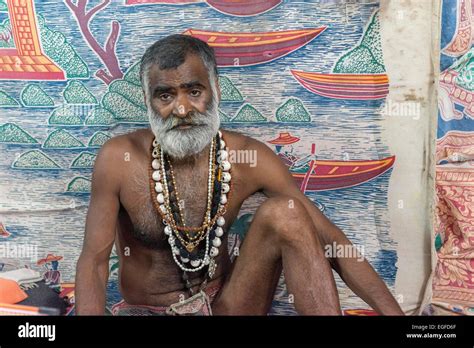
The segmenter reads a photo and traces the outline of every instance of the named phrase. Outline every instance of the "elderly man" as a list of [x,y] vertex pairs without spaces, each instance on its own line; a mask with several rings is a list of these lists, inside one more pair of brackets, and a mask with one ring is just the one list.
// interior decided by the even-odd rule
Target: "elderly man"
[[[283,268],[288,290],[293,296],[296,310],[302,315],[341,315],[341,309],[331,267],[335,269],[354,292],[381,314],[398,315],[403,313],[383,282],[369,264],[359,256],[341,257],[325,255],[324,245],[350,245],[350,241],[300,192],[287,168],[273,151],[259,141],[237,133],[219,129],[218,105],[220,98],[215,57],[211,48],[203,42],[190,36],[172,35],[158,41],[148,48],[141,61],[141,78],[151,129],[144,129],[112,138],[101,148],[95,163],[83,249],[77,265],[77,314],[104,314],[110,252],[115,242],[120,261],[120,291],[124,299],[112,309],[115,314],[159,315],[163,314],[184,315],[265,315],[269,310],[278,280]],[[227,232],[238,214],[242,203],[255,192],[263,192],[268,198],[257,210],[235,261],[231,264],[227,247]],[[257,164],[231,163],[229,154],[238,150],[256,152]]]

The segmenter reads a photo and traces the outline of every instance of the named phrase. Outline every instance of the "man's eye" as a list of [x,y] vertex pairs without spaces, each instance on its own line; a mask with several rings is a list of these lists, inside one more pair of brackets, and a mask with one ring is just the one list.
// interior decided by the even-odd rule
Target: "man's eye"
[[192,90],[191,93],[192,96],[195,97],[199,97],[201,95],[201,91],[199,90]]
[[169,101],[171,99],[171,95],[169,94],[161,94],[160,97],[161,100],[164,101]]

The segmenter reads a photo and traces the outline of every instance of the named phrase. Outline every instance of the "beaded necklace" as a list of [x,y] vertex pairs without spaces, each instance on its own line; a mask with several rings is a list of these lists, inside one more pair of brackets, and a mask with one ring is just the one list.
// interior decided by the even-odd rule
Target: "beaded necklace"
[[231,189],[231,176],[230,172],[231,166],[220,130],[211,143],[209,154],[209,170],[207,186],[207,203],[202,225],[198,227],[192,227],[186,226],[178,190],[171,160],[164,153],[155,137],[152,146],[152,161],[149,170],[152,198],[155,208],[161,216],[164,227],[164,232],[168,239],[174,261],[183,272],[183,278],[192,295],[191,285],[188,280],[187,272],[196,272],[208,266],[208,271],[201,288],[207,284],[207,277],[211,280],[217,267],[215,259],[219,253],[219,248],[222,243],[221,237],[224,233],[223,227],[225,223],[224,215],[226,211]]

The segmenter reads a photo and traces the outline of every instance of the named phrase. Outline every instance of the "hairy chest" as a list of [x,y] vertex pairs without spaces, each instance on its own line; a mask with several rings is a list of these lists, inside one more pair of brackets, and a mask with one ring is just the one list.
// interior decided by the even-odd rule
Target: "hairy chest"
[[[154,183],[150,182],[147,165],[138,165],[124,177],[120,195],[121,205],[120,223],[128,227],[121,229],[127,231],[134,239],[144,246],[155,249],[169,248],[164,234],[162,220],[153,201],[155,193],[153,189]],[[199,170],[185,171],[174,170],[176,187],[178,192],[181,210],[183,216],[187,226],[200,226],[207,210],[208,173],[205,167]],[[237,215],[243,199],[237,195],[233,195],[229,202],[226,215],[226,224],[225,229],[227,229]],[[235,181],[233,175],[233,186],[234,190],[240,186],[239,176],[235,175]]]

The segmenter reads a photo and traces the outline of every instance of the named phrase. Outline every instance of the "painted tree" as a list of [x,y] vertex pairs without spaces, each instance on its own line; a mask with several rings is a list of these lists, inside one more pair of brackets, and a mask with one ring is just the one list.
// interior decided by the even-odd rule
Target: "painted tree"
[[116,45],[120,32],[120,25],[118,21],[113,20],[111,23],[111,29],[109,34],[103,47],[99,44],[97,40],[90,31],[89,24],[93,17],[100,11],[110,4],[110,0],[104,0],[99,4],[87,11],[88,0],[63,0],[70,9],[74,15],[78,23],[83,36],[93,50],[98,56],[107,69],[100,69],[94,74],[101,80],[108,85],[113,81],[123,77],[123,72],[121,71],[116,52]]

